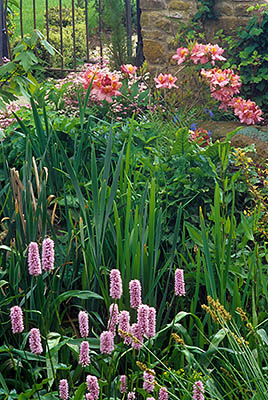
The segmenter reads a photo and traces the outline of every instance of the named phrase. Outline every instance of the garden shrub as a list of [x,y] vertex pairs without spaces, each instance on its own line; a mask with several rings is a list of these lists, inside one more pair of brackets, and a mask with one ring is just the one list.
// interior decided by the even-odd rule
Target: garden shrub
[[124,2],[121,0],[104,0],[104,6],[103,21],[106,29],[110,31],[108,36],[104,35],[105,41],[109,51],[109,56],[112,67],[119,69],[121,65],[126,63],[128,61],[127,52],[127,44],[126,29],[123,23],[124,13]]
[[268,6],[263,4],[255,7],[250,7],[248,11],[255,11],[248,24],[246,27],[240,27],[237,33],[238,39],[230,42],[230,46],[229,53],[230,57],[228,61],[228,65],[236,65],[239,70],[240,77],[243,84],[241,92],[245,96],[249,96],[262,108],[264,112],[268,113],[268,99],[267,95],[268,85],[268,58],[267,54],[268,38]]
[[[71,68],[73,67],[73,45],[72,47],[73,39],[72,12],[72,8],[62,7],[62,20],[63,28],[62,32],[63,36],[63,48],[64,66]],[[76,54],[78,61],[83,62],[86,58],[86,37],[85,14],[85,9],[76,7],[75,10],[75,26],[76,48]],[[59,7],[51,7],[48,12],[48,21],[50,29],[49,39],[51,44],[60,52],[60,18]],[[92,34],[94,29],[97,25],[97,15],[94,7],[90,5],[88,9],[89,11],[88,19],[89,27],[89,34]],[[61,55],[57,53],[50,60],[53,66],[59,66],[61,63]]]

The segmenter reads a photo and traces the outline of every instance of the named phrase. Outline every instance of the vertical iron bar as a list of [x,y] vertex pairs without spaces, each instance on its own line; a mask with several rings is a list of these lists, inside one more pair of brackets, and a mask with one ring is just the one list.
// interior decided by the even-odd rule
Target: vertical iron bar
[[36,7],[35,0],[33,0],[33,17],[34,29],[36,29]]
[[46,29],[47,41],[49,41],[49,28],[48,11],[49,9],[48,4],[48,0],[46,0]]
[[126,20],[127,38],[127,52],[129,59],[132,55],[132,30],[131,11],[131,0],[125,0],[126,8]]
[[3,29],[4,25],[4,13],[3,4],[3,0],[0,0],[0,64],[1,66],[3,62],[2,60],[4,56],[4,33]]
[[73,46],[74,62],[74,70],[76,70],[76,66],[77,62],[76,57],[76,45],[75,28],[75,11],[74,0],[72,0],[72,17],[73,33]]
[[85,61],[89,62],[89,36],[88,19],[88,0],[85,0],[85,15],[86,31],[86,46],[87,56],[87,60]]
[[136,0],[137,14],[137,32],[138,40],[136,46],[136,66],[141,66],[143,63],[145,59],[143,52],[143,41],[141,31],[140,16],[141,18],[140,0]]
[[[46,0],[46,33],[48,43],[49,41],[49,17],[48,12],[49,14],[49,9],[48,0]],[[50,55],[48,52],[48,65],[50,65],[50,59],[51,61]]]
[[61,56],[61,69],[63,70],[64,65],[63,60],[63,31],[62,27],[63,29],[62,18],[62,0],[59,0],[59,4],[60,18],[60,40]]
[[103,50],[102,41],[102,37],[101,37],[103,29],[102,12],[102,5],[101,0],[99,0],[99,5],[98,9],[99,13],[99,34],[100,52],[100,56],[101,68],[103,65]]
[[[8,31],[7,20],[7,0],[5,0],[4,18],[4,27],[5,31],[4,42],[4,54],[6,51],[6,57],[12,60],[12,55],[11,48]],[[6,50],[5,48],[6,45]]]
[[22,14],[23,8],[23,0],[20,0],[20,24],[21,38],[23,38],[23,18]]

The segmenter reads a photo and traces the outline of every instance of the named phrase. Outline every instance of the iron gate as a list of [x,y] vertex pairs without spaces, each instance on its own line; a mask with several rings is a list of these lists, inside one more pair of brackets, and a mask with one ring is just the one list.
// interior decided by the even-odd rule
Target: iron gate
[[[58,0],[59,19],[60,45],[59,51],[61,55],[61,60],[59,68],[52,68],[51,66],[47,69],[59,69],[63,71],[77,70],[77,50],[76,23],[75,19],[76,11],[75,0],[71,0],[72,28],[72,37],[73,59],[73,69],[65,68],[65,58],[63,42],[63,14],[64,0]],[[8,0],[0,0],[0,65],[3,57],[12,57],[9,42],[7,35],[7,16]],[[33,28],[41,30],[37,25],[37,11],[36,0],[19,0],[19,17],[20,33],[21,39],[24,35],[24,30],[23,12],[26,2],[32,1],[32,14]],[[136,54],[136,65],[141,65],[144,60],[142,48],[142,40],[140,22],[140,0],[136,0],[137,18],[137,24],[136,29],[137,33]],[[89,23],[88,14],[89,0],[83,0],[84,4],[85,15],[84,26],[85,27],[84,32],[86,41],[86,62],[90,61]],[[128,43],[131,43],[132,39],[131,5],[131,0],[125,0],[125,10],[126,26]],[[102,35],[103,27],[102,16],[103,0],[98,0],[98,25],[100,53],[100,57],[103,58],[102,41]],[[50,39],[49,12],[49,0],[44,0],[44,8],[41,13],[45,12],[45,26],[46,38],[49,43]]]

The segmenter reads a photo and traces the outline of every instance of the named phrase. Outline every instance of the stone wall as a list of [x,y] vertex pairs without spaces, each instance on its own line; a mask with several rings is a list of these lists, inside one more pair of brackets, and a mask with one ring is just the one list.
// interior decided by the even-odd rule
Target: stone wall
[[[141,22],[144,50],[144,54],[150,70],[163,70],[164,64],[167,68],[170,64],[171,58],[178,44],[174,44],[174,39],[178,28],[179,22],[184,22],[191,19],[197,10],[197,0],[140,0],[141,14]],[[248,20],[248,15],[246,11],[248,7],[257,3],[259,1],[251,0],[216,0],[215,8],[215,12],[218,18],[217,20],[206,24],[205,29],[209,38],[212,38],[214,33],[222,28],[226,33],[230,33],[233,28],[246,25]],[[262,0],[258,3],[268,3],[268,0]]]

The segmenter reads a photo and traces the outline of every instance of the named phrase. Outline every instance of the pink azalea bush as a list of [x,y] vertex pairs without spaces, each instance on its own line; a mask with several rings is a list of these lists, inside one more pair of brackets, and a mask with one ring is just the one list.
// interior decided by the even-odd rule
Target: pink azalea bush
[[[240,93],[241,81],[240,76],[230,69],[221,69],[216,67],[212,69],[201,69],[201,75],[209,85],[212,97],[216,100],[220,102],[219,109],[223,109],[226,111],[228,107],[234,110],[234,114],[239,118],[241,122],[249,125],[258,123],[262,121],[262,112],[256,104],[256,103],[250,100],[244,100],[240,97],[236,98],[234,96]],[[203,65],[210,62],[214,67],[216,61],[226,61],[222,54],[225,51],[217,45],[196,43],[190,48],[178,48],[175,55],[172,58],[177,61],[177,65],[181,65],[184,61],[191,61],[195,64],[199,63]]]

